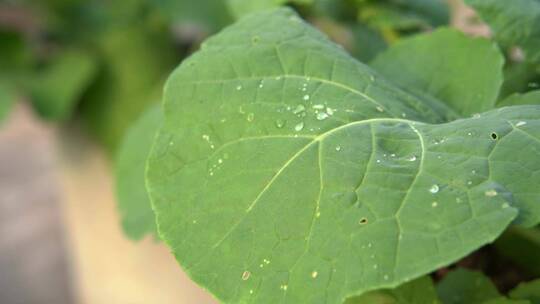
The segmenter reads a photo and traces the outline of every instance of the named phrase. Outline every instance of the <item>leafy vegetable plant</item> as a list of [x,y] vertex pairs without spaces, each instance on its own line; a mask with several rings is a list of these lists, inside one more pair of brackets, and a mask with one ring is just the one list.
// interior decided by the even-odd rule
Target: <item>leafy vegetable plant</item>
[[[147,163],[147,184],[160,235],[192,278],[225,303],[338,303],[376,289],[393,288],[453,262],[497,238],[510,225],[533,227],[540,221],[540,161],[540,107],[532,105],[495,108],[502,79],[503,58],[496,45],[484,40],[476,40],[446,29],[397,44],[374,60],[372,68],[360,63],[287,8],[249,15],[206,41],[198,52],[184,61],[167,82],[164,98],[164,120]],[[445,301],[446,285],[440,285],[441,300]],[[434,50],[441,44],[449,45],[441,53]],[[416,300],[412,303],[428,303],[432,300]],[[399,291],[390,294],[400,301]]]

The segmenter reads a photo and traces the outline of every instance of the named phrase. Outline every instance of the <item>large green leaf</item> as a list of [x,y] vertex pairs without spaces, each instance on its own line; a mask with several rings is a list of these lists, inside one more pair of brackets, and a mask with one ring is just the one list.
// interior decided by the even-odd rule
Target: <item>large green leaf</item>
[[540,135],[540,107],[532,106],[505,108],[485,113],[478,117],[446,123],[449,108],[433,99],[419,99],[399,89],[353,58],[286,8],[248,16],[207,41],[199,52],[184,61],[167,82],[164,99],[164,124],[157,138],[148,163],[147,182],[161,237],[170,247],[180,263],[191,277],[225,303],[311,303],[315,302],[340,303],[346,298],[376,289],[391,288],[452,262],[496,238],[521,210],[516,222],[529,225],[539,222],[538,200]]
[[68,51],[62,53],[48,65],[26,79],[25,87],[29,90],[34,107],[41,116],[47,119],[58,120],[64,120],[70,118],[75,106],[80,100],[85,90],[89,87],[91,82],[94,78],[97,68],[96,62],[88,54],[78,51]]
[[437,291],[441,299],[444,304],[465,304],[482,303],[493,299],[497,299],[500,295],[494,284],[486,277],[481,273],[463,269],[458,269],[449,273],[437,286]]
[[536,280],[524,283],[522,283],[516,288],[510,292],[510,297],[514,299],[522,299],[529,300],[533,304],[540,304],[540,279],[536,279]]
[[494,32],[495,36],[505,47],[520,46],[524,51],[528,60],[535,62],[540,62],[540,1],[536,0],[466,0],[465,2],[473,7],[479,14],[490,26]]
[[495,45],[487,40],[470,38],[455,30],[449,29],[441,29],[432,33],[420,35],[400,41],[378,56],[371,64],[376,70],[406,88],[414,88],[429,93],[443,101],[462,114],[469,115],[485,111],[494,107],[503,78],[502,71],[504,59]]
[[151,106],[128,130],[120,147],[116,160],[116,190],[119,207],[122,218],[122,223],[124,231],[129,238],[136,240],[140,239],[145,235],[149,233],[157,234],[154,212],[151,208],[150,202],[145,184],[145,176],[146,160],[150,152],[151,146],[157,132],[163,121],[163,116],[161,112],[160,105],[156,104]]
[[367,304],[365,303],[374,304],[435,304],[440,303],[438,296],[432,281],[428,275],[404,284],[394,289],[375,291],[369,292],[361,296],[352,298],[346,301],[345,304]]

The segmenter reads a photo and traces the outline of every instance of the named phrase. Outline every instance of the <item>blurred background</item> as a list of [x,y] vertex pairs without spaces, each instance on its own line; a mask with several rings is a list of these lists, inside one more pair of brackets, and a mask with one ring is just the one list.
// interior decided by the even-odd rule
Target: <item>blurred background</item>
[[489,29],[459,0],[330,0],[261,1],[243,0],[10,0],[0,0],[0,304],[75,303],[99,304],[104,303],[216,303],[211,297],[188,279],[165,246],[151,236],[127,237],[123,231],[115,193],[114,163],[117,151],[127,130],[146,108],[160,101],[161,89],[169,73],[187,56],[198,49],[201,41],[249,12],[281,4],[291,5],[307,20],[342,45],[361,61],[368,62],[389,45],[404,37],[448,24],[476,35],[489,36]]

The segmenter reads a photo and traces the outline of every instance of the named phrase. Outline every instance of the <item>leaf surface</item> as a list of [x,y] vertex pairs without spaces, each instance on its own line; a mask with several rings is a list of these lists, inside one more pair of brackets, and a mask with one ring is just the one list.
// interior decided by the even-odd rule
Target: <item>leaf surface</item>
[[503,69],[504,59],[500,52],[494,44],[486,40],[470,38],[454,29],[440,29],[434,32],[401,40],[381,54],[370,65],[383,75],[399,84],[405,88],[414,88],[432,95],[445,102],[458,112],[464,115],[470,115],[488,110],[494,107],[503,78]]
[[119,207],[122,218],[122,224],[125,234],[132,239],[139,240],[147,234],[153,234],[157,236],[157,232],[154,213],[152,209],[146,188],[145,181],[145,175],[146,161],[150,152],[151,147],[156,134],[163,121],[163,116],[161,112],[160,105],[156,104],[149,107],[134,124],[130,127],[125,136],[117,155],[116,162],[116,190]]
[[540,166],[535,156],[540,150],[540,108],[535,106],[507,108],[492,111],[477,117],[447,123],[449,108],[435,99],[420,99],[403,91],[354,59],[320,33],[304,23],[287,8],[248,16],[207,41],[198,52],[183,62],[166,83],[164,102],[164,122],[149,158],[147,182],[161,237],[170,247],[178,260],[191,277],[225,303],[309,303],[323,300],[327,303],[341,303],[348,297],[377,289],[394,287],[456,260],[496,238],[516,217],[519,208],[518,224],[538,223],[538,190]]
[[501,100],[500,106],[526,105],[540,105],[540,90],[536,90],[521,94],[519,93],[513,94],[509,96],[502,101]]

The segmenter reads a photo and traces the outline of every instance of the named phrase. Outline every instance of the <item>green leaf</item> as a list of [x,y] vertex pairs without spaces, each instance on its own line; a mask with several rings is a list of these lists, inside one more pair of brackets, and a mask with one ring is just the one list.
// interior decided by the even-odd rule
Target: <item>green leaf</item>
[[540,265],[538,262],[538,258],[540,255],[540,228],[535,228],[525,229],[517,227],[512,227],[501,236],[494,244],[498,251],[500,253],[505,257],[511,260],[527,273],[536,276],[540,276]]
[[72,112],[77,104],[81,99],[83,94],[94,78],[97,71],[97,65],[94,59],[87,54],[79,51],[68,51],[62,53],[47,66],[27,78],[25,86],[31,95],[33,105],[37,112],[44,118],[52,120],[65,120],[71,117]]
[[485,276],[481,273],[464,269],[457,269],[447,274],[441,282],[437,286],[437,291],[441,300],[445,304],[461,304],[480,303],[500,297],[499,293],[494,284]]
[[120,213],[122,218],[122,224],[125,234],[132,239],[138,240],[150,233],[157,235],[154,212],[151,208],[150,202],[145,184],[145,176],[146,160],[150,152],[151,146],[157,132],[163,121],[160,105],[156,104],[151,106],[128,130],[120,148],[116,160],[116,190]]
[[345,304],[362,304],[366,303],[375,304],[435,304],[439,303],[438,296],[430,276],[425,276],[404,284],[394,289],[374,291],[370,292],[358,297],[354,297],[346,301]]
[[521,210],[517,222],[530,225],[540,220],[538,208],[540,169],[536,156],[540,148],[540,107],[532,106],[505,108],[485,113],[478,117],[446,123],[448,108],[432,99],[419,99],[399,89],[353,58],[287,9],[250,15],[208,40],[197,53],[182,62],[166,83],[164,101],[164,122],[149,158],[147,184],[161,236],[191,278],[226,303],[311,303],[323,299],[328,303],[340,303],[348,297],[381,288],[392,288],[453,262],[497,237]]
[[510,297],[514,299],[522,299],[529,300],[533,304],[540,304],[540,279],[536,279],[536,280],[524,283],[522,283],[516,288],[510,292]]
[[449,29],[441,29],[432,33],[420,35],[400,41],[378,56],[371,64],[378,72],[406,88],[415,88],[421,91],[426,92],[444,101],[458,112],[467,115],[483,112],[494,107],[503,78],[502,71],[504,59],[495,45],[487,40],[470,38],[455,30]]
[[96,81],[84,97],[81,107],[82,116],[94,136],[106,147],[109,152],[113,152],[120,143],[127,129],[153,101],[159,99],[162,85],[167,73],[171,71],[174,60],[173,51],[166,34],[159,30],[151,30],[140,25],[133,25],[129,27],[120,26],[111,28],[99,39],[99,53],[102,64],[101,69]]
[[274,8],[284,5],[287,3],[294,3],[304,5],[311,4],[315,0],[227,0],[230,9],[235,17],[238,18],[251,13]]
[[537,91],[531,91],[527,93],[523,94],[518,93],[510,95],[507,98],[500,102],[499,106],[503,106],[524,105],[540,105],[540,90],[535,90]]
[[466,0],[465,2],[474,8],[485,22],[491,27],[494,32],[496,39],[505,47],[519,46],[523,49],[528,60],[534,62],[540,62],[540,1],[536,0],[515,0],[511,1],[505,0]]

